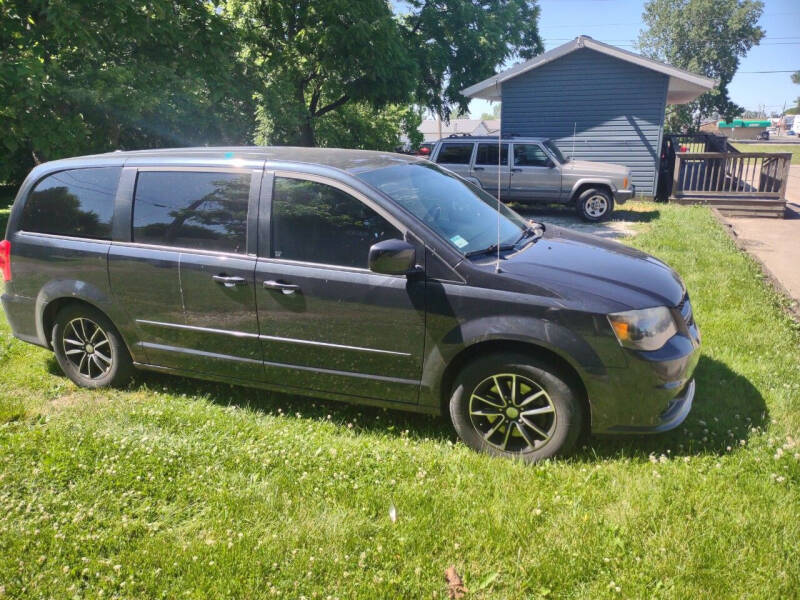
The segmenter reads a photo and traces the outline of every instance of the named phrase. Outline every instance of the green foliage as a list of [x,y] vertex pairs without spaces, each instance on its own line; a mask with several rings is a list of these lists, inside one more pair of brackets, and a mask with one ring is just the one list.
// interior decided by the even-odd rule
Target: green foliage
[[253,122],[249,75],[236,59],[237,34],[215,10],[214,3],[191,0],[149,0],[133,3],[110,0],[5,0],[0,3],[0,128],[4,133],[0,146],[0,181],[18,182],[34,162],[85,153],[130,148],[242,142],[249,138]]
[[455,563],[473,599],[510,600],[546,598],[593,599],[796,598],[800,571],[796,545],[800,535],[800,334],[752,260],[738,250],[707,208],[630,202],[622,212],[640,217],[643,232],[628,242],[669,262],[686,280],[703,338],[696,400],[685,425],[667,434],[613,438],[591,437],[575,456],[534,466],[477,454],[456,441],[446,420],[154,374],[142,374],[126,390],[81,390],[60,374],[50,351],[15,340],[0,313],[0,585],[8,598],[292,598],[388,599],[447,598],[443,570]]
[[445,119],[449,118],[453,106],[462,112],[466,111],[469,102],[459,91],[494,74],[496,67],[510,58],[528,59],[542,52],[543,46],[538,31],[539,8],[535,0],[409,0],[405,3],[411,12],[401,17],[410,54],[417,64],[418,72],[414,94],[415,100]]
[[[418,105],[448,118],[452,109],[465,111],[468,103],[459,90],[493,73],[496,67],[512,56],[528,57],[542,50],[536,26],[538,10],[534,0],[415,0],[404,4],[410,12],[396,17],[385,0],[366,0],[356,3],[345,0],[318,2],[307,0],[229,0],[225,10],[246,40],[242,54],[261,78],[256,94],[259,142],[304,145],[328,144],[334,138],[339,145],[370,147],[387,142],[382,125],[364,121],[386,119],[383,109],[393,105],[388,117],[396,116],[399,106]],[[333,125],[343,123],[368,135],[370,143],[343,131],[332,133]],[[333,112],[341,112],[335,119],[326,118]]]
[[740,59],[754,46],[758,44],[765,34],[758,21],[763,11],[763,2],[755,0],[648,0],[642,18],[647,27],[639,36],[638,45],[641,52],[647,56],[720,81],[717,87],[687,105],[669,106],[667,117],[667,129],[671,131],[697,130],[703,118],[717,114],[728,120],[742,113],[743,108],[730,101],[727,88],[738,68]]

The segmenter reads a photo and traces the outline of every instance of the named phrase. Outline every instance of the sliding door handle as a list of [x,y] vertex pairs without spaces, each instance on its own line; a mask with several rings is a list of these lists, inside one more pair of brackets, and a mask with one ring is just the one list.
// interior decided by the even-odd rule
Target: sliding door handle
[[244,278],[235,276],[228,276],[224,275],[213,275],[212,278],[214,281],[223,285],[228,288],[230,288],[241,285],[246,285],[246,281]]
[[277,281],[273,280],[268,280],[263,282],[263,288],[273,290],[278,290],[287,295],[292,294],[300,290],[300,286],[295,284],[290,284]]
[[485,170],[484,167],[481,167],[477,166],[472,168],[474,169],[472,170],[477,171],[481,171]]
[[512,168],[511,167],[511,172],[522,172],[522,168],[516,167]]

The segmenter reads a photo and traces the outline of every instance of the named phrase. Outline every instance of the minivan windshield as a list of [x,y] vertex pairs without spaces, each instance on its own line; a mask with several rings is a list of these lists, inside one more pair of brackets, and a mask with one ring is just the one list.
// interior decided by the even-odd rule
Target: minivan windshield
[[[360,173],[358,177],[386,194],[404,209],[419,218],[457,250],[466,255],[496,249],[498,240],[497,221],[497,200],[486,192],[455,175],[431,163],[412,163],[387,167]],[[521,240],[530,228],[528,223],[519,215],[504,205],[500,203],[500,248],[508,248]]]
[[570,160],[565,157],[557,146],[550,140],[545,140],[544,144],[548,150],[556,159],[560,164],[565,164]]

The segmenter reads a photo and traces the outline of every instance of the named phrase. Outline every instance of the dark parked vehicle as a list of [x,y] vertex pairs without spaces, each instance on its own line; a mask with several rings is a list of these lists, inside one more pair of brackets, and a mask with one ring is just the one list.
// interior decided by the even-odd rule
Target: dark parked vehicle
[[535,461],[568,450],[581,433],[661,432],[679,425],[690,411],[695,387],[691,377],[699,356],[699,337],[687,291],[676,273],[657,259],[617,243],[546,224],[529,223],[478,188],[421,157],[350,150],[277,148],[201,148],[115,153],[49,162],[35,168],[20,188],[0,251],[0,268],[6,281],[2,302],[15,337],[53,350],[64,373],[78,385],[94,388],[124,383],[136,368],[297,392],[313,396],[450,416],[458,434],[471,448]]

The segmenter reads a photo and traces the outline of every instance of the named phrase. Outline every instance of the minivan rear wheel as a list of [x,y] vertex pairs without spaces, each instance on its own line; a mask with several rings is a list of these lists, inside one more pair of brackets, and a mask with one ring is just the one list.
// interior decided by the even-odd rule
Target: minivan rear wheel
[[604,189],[600,188],[589,188],[581,193],[577,199],[576,208],[579,215],[583,220],[590,222],[598,222],[607,219],[613,211],[614,207],[614,203],[612,195]]
[[465,366],[455,381],[449,405],[451,418],[456,431],[465,444],[476,450],[490,454],[534,462],[566,453],[573,447],[580,435],[583,425],[583,415],[579,396],[570,384],[568,378],[547,362],[522,354],[503,353],[482,357]]
[[98,388],[123,385],[129,380],[133,372],[132,360],[120,335],[109,319],[101,312],[89,306],[81,304],[68,306],[58,312],[52,332],[52,346],[58,363],[65,375],[78,385],[87,388]]

